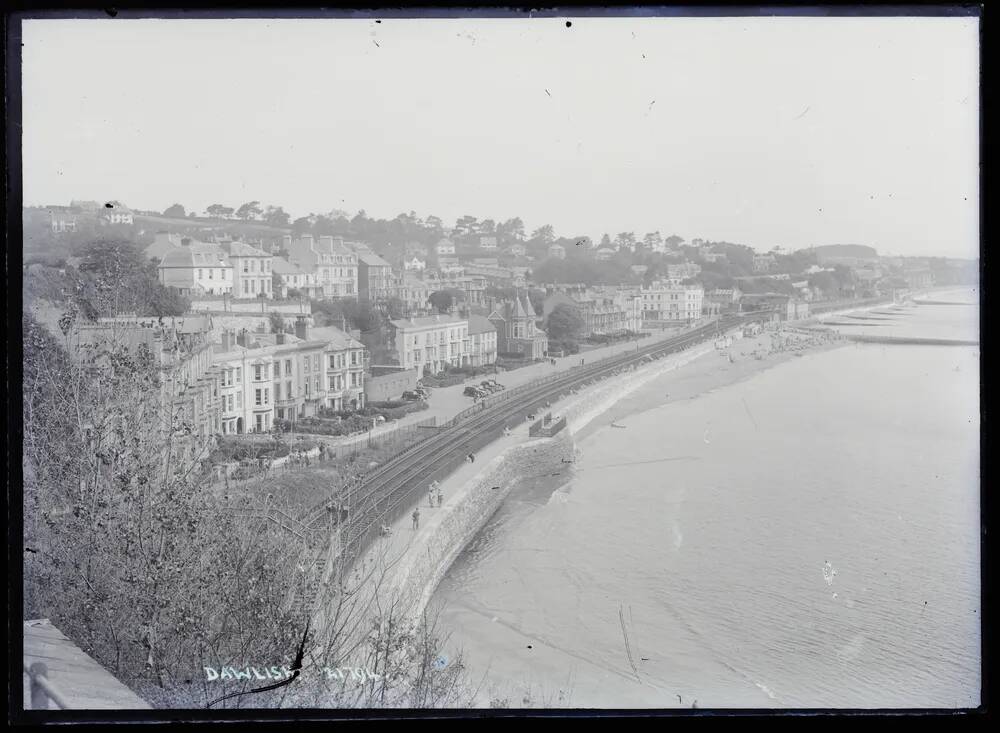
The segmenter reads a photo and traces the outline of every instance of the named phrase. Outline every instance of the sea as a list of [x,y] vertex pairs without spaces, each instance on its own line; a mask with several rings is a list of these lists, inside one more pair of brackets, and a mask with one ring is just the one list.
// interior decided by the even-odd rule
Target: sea
[[[971,346],[882,345],[865,343],[808,353],[692,398],[672,401],[667,397],[668,373],[629,395],[575,436],[578,456],[568,478],[526,477],[456,561],[437,589],[428,607],[448,634],[442,663],[462,661],[478,705],[590,708],[962,708],[979,706],[981,693],[979,347]],[[970,289],[932,296],[959,305],[924,305],[865,314],[878,319],[837,330],[858,333],[976,339],[979,332],[978,292]]]

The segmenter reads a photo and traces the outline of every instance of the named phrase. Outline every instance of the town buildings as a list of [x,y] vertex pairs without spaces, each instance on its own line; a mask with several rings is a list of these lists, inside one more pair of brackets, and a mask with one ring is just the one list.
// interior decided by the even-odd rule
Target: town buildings
[[98,211],[98,222],[104,225],[119,225],[121,224],[130,225],[134,223],[133,211],[116,200],[108,203]]
[[648,321],[692,322],[701,319],[703,307],[704,291],[702,285],[682,285],[669,281],[658,281],[641,290],[643,316]]
[[[205,294],[215,295],[232,294],[236,284],[234,264],[226,250],[220,245],[201,242],[184,237],[176,246],[171,240],[159,239],[146,250],[148,254],[152,250],[163,253],[159,256],[160,261],[157,269],[159,281],[165,286],[177,288],[180,293],[187,296]],[[267,275],[268,287],[270,287],[270,275]]]
[[604,247],[597,249],[594,255],[594,259],[598,261],[609,261],[615,256],[616,252],[612,249],[608,247]]
[[454,316],[437,314],[429,316],[392,320],[389,335],[390,349],[394,352],[398,365],[421,372],[427,370],[433,373],[439,372],[447,365],[458,367],[468,365],[469,357],[468,320]]
[[553,244],[548,247],[547,253],[549,257],[556,259],[565,259],[566,255],[565,248],[558,244]]
[[454,242],[447,238],[441,238],[434,247],[434,251],[437,257],[446,256],[453,256],[456,252]]
[[325,297],[344,297],[357,295],[358,281],[358,253],[345,246],[342,239],[324,235],[316,239],[311,235],[307,234],[293,241],[289,235],[284,238],[284,247],[289,254],[288,261],[297,266],[304,272],[313,274],[317,285],[321,288]]
[[771,254],[754,254],[753,261],[753,272],[769,272],[776,264],[776,258]]
[[679,282],[683,280],[692,278],[701,273],[701,266],[696,263],[686,262],[681,263],[667,264],[667,278]]
[[295,323],[295,334],[277,334],[224,331],[211,360],[221,375],[221,433],[267,432],[273,427],[275,419],[291,421],[314,414],[321,407],[337,410],[359,409],[364,406],[364,345],[335,328],[309,329],[303,316]]
[[358,295],[360,301],[370,303],[385,300],[396,295],[398,289],[391,265],[382,258],[373,253],[362,253],[357,255],[358,279]]
[[436,289],[432,282],[405,275],[401,282],[396,296],[401,300],[408,315],[423,315],[428,313],[433,309],[428,299]]
[[493,325],[498,335],[497,346],[499,355],[519,357],[525,359],[542,359],[548,350],[548,339],[546,334],[537,324],[538,317],[533,308],[527,295],[518,293],[512,300],[504,301],[491,312],[488,319]]
[[223,249],[227,251],[232,267],[233,281],[232,292],[235,297],[246,298],[253,298],[257,297],[272,298],[272,266],[273,256],[255,247],[239,242],[233,242],[227,245],[221,245]]
[[404,270],[406,271],[423,272],[426,268],[426,261],[415,255],[404,261]]
[[625,293],[618,293],[605,289],[599,289],[576,285],[550,286],[546,288],[548,294],[543,304],[543,313],[546,321],[554,309],[561,304],[569,305],[577,310],[584,322],[583,337],[623,335],[636,329],[637,312],[641,312],[642,302],[641,298]]
[[487,318],[479,315],[469,315],[468,320],[469,350],[469,365],[476,367],[481,367],[495,364],[498,356],[498,332],[493,322]]
[[313,298],[320,298],[323,294],[323,289],[317,281],[316,271],[306,271],[298,265],[291,263],[281,257],[274,257],[272,264],[272,273],[280,279],[280,285],[276,293],[278,297],[287,298],[289,290],[297,290],[306,297]]

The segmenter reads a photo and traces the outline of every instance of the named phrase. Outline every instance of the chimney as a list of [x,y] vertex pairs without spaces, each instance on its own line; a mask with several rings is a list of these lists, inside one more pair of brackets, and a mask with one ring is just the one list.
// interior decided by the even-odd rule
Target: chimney
[[292,243],[292,239],[291,235],[284,235],[281,241],[282,247],[287,250],[289,249]]
[[224,353],[232,350],[233,344],[233,337],[230,331],[227,329],[222,332],[221,339],[221,351]]
[[311,249],[313,246],[313,236],[310,234],[303,234],[300,241],[303,241],[307,247]]
[[192,240],[187,237],[185,237],[180,240],[182,246],[188,246],[190,245]]
[[286,342],[286,334],[283,332],[279,332],[275,334],[275,341],[276,345],[284,345]]
[[236,336],[236,343],[241,346],[245,348],[247,347],[247,329],[241,329]]
[[332,250],[334,243],[334,237],[330,235],[323,235],[318,238],[319,244],[324,247]]
[[308,326],[306,318],[304,315],[297,315],[295,323],[295,333],[296,337],[304,341],[308,341]]

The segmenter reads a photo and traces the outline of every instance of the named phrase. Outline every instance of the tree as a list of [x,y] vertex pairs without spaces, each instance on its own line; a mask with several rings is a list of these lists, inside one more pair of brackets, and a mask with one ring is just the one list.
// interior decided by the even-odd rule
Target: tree
[[549,244],[555,240],[554,228],[550,225],[546,224],[535,230],[532,234],[532,239],[547,244]]
[[671,235],[665,238],[664,243],[667,247],[672,249],[678,247],[684,242],[683,238],[677,235]]
[[233,214],[234,210],[232,207],[228,207],[221,204],[212,204],[206,208],[206,212],[210,217],[219,218],[228,218]]
[[166,287],[159,282],[155,264],[146,259],[141,249],[134,242],[118,239],[97,239],[84,244],[77,253],[81,260],[78,269],[78,278],[74,285],[72,300],[86,317],[112,316],[124,312],[155,316],[182,315],[190,303],[175,289]]
[[455,304],[464,297],[462,291],[454,289],[444,289],[432,293],[428,298],[428,302],[440,313],[448,313]]
[[269,225],[277,227],[285,227],[289,225],[290,217],[281,207],[268,206],[264,214],[264,219]]
[[632,251],[635,247],[635,235],[631,232],[623,232],[616,235],[615,244],[618,249]]
[[494,235],[496,232],[496,222],[491,219],[484,219],[479,226],[479,233],[486,236]]
[[269,322],[272,335],[285,332],[286,328],[285,320],[277,310],[271,310],[269,316]]
[[613,245],[609,235],[606,233],[602,235],[600,242],[600,248],[609,248]]
[[503,227],[504,233],[509,237],[515,240],[520,241],[525,238],[524,225],[522,221],[519,217],[515,217],[504,222]]
[[294,237],[299,237],[303,234],[309,233],[312,227],[312,220],[308,217],[301,217],[292,222],[292,232]]
[[245,203],[238,208],[236,212],[237,219],[238,218],[249,221],[249,220],[259,218],[263,211],[260,206],[260,201],[251,201]]
[[476,217],[466,215],[459,218],[456,222],[454,233],[457,236],[463,237],[472,235],[478,232],[479,226]]
[[645,247],[651,250],[656,251],[661,250],[663,243],[663,238],[659,231],[646,234],[643,240]]
[[577,339],[585,330],[585,322],[577,307],[564,303],[560,303],[553,308],[546,321],[546,331],[551,339],[555,339],[560,341]]
[[162,212],[164,217],[183,218],[186,216],[184,207],[180,204],[175,203]]

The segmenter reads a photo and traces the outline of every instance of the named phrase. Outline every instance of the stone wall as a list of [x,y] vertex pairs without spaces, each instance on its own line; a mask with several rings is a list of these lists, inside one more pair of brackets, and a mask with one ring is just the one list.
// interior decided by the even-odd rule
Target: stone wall
[[367,403],[382,402],[401,399],[403,392],[415,389],[418,376],[416,370],[403,370],[392,373],[375,376],[370,376],[365,380],[364,389]]
[[421,614],[438,584],[459,554],[498,509],[521,476],[565,470],[563,459],[572,459],[573,446],[571,437],[565,432],[553,438],[534,440],[509,448],[490,462],[463,488],[457,500],[439,509],[419,532],[398,567],[394,585],[401,603],[414,617]]

